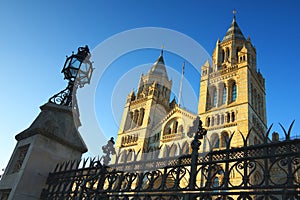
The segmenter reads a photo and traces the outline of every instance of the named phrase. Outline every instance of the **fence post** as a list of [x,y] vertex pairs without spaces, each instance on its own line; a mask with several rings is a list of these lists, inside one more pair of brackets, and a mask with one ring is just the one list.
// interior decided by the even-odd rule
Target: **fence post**
[[[191,160],[191,170],[190,175],[189,188],[191,192],[195,189],[196,185],[197,178],[197,170],[198,158],[198,154],[199,148],[201,144],[200,140],[207,134],[207,130],[202,127],[202,122],[200,119],[200,118],[195,119],[198,120],[198,127],[193,140],[191,144],[192,149]],[[191,193],[188,198],[189,199],[194,199],[193,195]]]

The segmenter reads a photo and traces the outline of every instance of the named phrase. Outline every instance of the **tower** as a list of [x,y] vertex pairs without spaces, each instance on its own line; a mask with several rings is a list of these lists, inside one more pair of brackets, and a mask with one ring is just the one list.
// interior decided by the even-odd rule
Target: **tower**
[[[225,141],[229,138],[232,133],[235,133],[230,146],[237,147],[243,144],[240,132],[246,137],[251,129],[248,141],[253,144],[259,143],[262,139],[261,134],[265,133],[267,124],[266,113],[265,88],[265,82],[261,73],[257,70],[256,59],[256,49],[252,44],[249,36],[246,40],[236,21],[236,16],[234,15],[233,20],[222,41],[218,39],[212,57],[212,64],[206,62],[202,67],[202,74],[200,84],[200,92],[198,108],[198,113],[208,131],[208,138],[213,146],[213,148],[220,148],[225,147]],[[203,148],[208,148],[207,144],[204,143]]]
[[170,110],[172,106],[170,106],[170,98],[172,83],[172,81],[168,79],[167,73],[163,56],[163,49],[160,55],[146,75],[141,75],[139,84],[136,92],[132,91],[127,97],[121,122],[116,143],[117,152],[121,155],[117,158],[116,162],[130,162],[136,154],[141,160],[142,156],[142,153],[147,152],[148,141],[147,138],[153,136],[152,128],[162,120]]

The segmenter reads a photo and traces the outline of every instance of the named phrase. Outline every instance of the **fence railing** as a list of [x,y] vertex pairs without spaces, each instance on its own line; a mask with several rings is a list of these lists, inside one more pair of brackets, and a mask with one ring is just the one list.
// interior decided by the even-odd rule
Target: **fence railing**
[[92,199],[96,200],[101,199],[300,199],[300,139],[291,140],[289,136],[283,141],[271,142],[267,139],[263,144],[247,146],[247,138],[244,138],[244,146],[237,148],[230,148],[230,144],[232,137],[227,142],[226,148],[221,150],[213,150],[201,153],[198,152],[200,141],[205,133],[204,129],[200,128],[195,135],[192,143],[193,153],[176,158],[160,159],[149,161],[140,161],[124,163],[120,163],[108,166],[102,165],[99,159],[86,159],[82,161],[70,161],[58,165],[52,174],[50,172],[47,182],[47,186],[42,193],[41,199],[49,199],[53,200],[64,199]]

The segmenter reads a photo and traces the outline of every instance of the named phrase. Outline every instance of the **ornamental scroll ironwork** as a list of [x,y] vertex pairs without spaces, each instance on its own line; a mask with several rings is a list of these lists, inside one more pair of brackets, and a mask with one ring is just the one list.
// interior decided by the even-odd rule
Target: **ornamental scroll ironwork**
[[49,101],[50,102],[54,103],[58,105],[62,105],[67,106],[72,108],[76,111],[78,112],[78,107],[76,95],[77,89],[77,85],[75,88],[74,86],[74,82],[69,82],[67,88],[61,91],[50,98]]
[[103,159],[103,164],[107,166],[111,160],[111,155],[117,154],[116,153],[114,146],[115,142],[114,143],[114,139],[112,136],[109,141],[108,141],[106,145],[102,146],[102,150],[104,154],[101,158]]
[[[258,199],[300,199],[300,139],[291,140],[288,136],[284,141],[271,142],[266,139],[264,143],[257,145],[248,145],[248,137],[244,138],[244,146],[237,148],[230,148],[232,134],[228,141],[225,149],[199,153],[196,162],[194,162],[191,154],[185,155],[178,158],[167,158],[148,161],[139,161],[123,164],[121,163],[108,166],[98,165],[94,165],[100,160],[94,159],[86,159],[79,161],[71,161],[60,164],[58,164],[53,173],[50,173],[47,182],[47,188],[42,192],[41,199],[49,199],[53,200],[60,199],[164,199]],[[152,170],[154,165],[157,166],[162,165],[160,169]],[[192,175],[196,181],[191,185]],[[192,168],[196,169],[193,175]],[[133,170],[128,171],[129,168]]]

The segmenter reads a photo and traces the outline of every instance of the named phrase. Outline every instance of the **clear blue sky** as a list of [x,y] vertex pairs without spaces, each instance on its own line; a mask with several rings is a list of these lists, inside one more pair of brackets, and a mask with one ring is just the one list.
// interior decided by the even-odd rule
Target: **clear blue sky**
[[[238,10],[237,21],[245,36],[251,35],[251,39],[257,50],[258,67],[266,78],[267,100],[267,111],[268,125],[275,123],[273,130],[281,132],[278,121],[287,127],[295,118],[294,134],[300,133],[300,121],[299,104],[300,100],[299,85],[300,66],[298,62],[299,56],[300,36],[300,3],[294,0],[278,1],[244,1],[236,0],[226,1],[222,0],[210,1],[181,1],[177,0],[129,1],[32,1],[6,1],[1,3],[0,10],[0,42],[2,49],[0,54],[2,81],[2,91],[0,101],[1,114],[0,119],[0,168],[5,167],[16,143],[14,136],[29,126],[40,112],[39,107],[48,101],[52,95],[65,88],[66,84],[60,71],[65,60],[65,56],[76,50],[78,46],[88,44],[92,50],[99,44],[115,34],[131,29],[145,27],[159,27],[171,29],[187,35],[195,40],[204,47],[210,55],[213,50],[217,39],[223,37],[231,22],[233,9]],[[130,53],[126,56],[122,56],[112,64],[103,79],[98,82],[107,89],[103,91],[97,91],[95,97],[95,111],[100,123],[103,118],[108,119],[103,126],[104,136],[116,136],[118,120],[113,120],[112,111],[108,103],[106,111],[100,112],[100,101],[112,102],[109,91],[124,73],[137,65],[154,62],[160,51],[145,50]],[[83,131],[82,135],[91,151],[90,155],[97,155],[98,151],[107,138],[99,136],[95,133],[92,137]],[[176,69],[180,71],[181,59],[176,57],[172,60],[172,55],[167,52],[165,56],[167,64],[177,64]],[[193,70],[189,68],[186,73],[186,77],[192,77]],[[114,95],[124,103],[126,96]],[[199,82],[192,81],[195,88],[199,87]],[[116,119],[120,118],[123,113],[116,113]],[[105,52],[102,56],[106,58]]]

